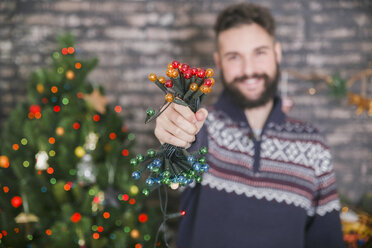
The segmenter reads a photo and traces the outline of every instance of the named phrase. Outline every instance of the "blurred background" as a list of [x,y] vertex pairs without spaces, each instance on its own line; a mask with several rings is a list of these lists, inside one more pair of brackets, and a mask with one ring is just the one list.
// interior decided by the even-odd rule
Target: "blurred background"
[[[158,145],[153,134],[154,123],[144,125],[145,111],[150,105],[156,108],[163,103],[163,93],[147,79],[150,73],[165,75],[167,64],[175,59],[196,66],[215,68],[213,61],[214,43],[213,25],[217,14],[229,4],[242,1],[208,0],[200,1],[178,1],[168,0],[146,1],[83,0],[37,1],[3,0],[0,4],[0,128],[18,103],[26,99],[28,82],[32,71],[51,63],[51,54],[56,48],[58,33],[71,32],[75,37],[78,56],[82,58],[98,57],[100,63],[88,76],[93,85],[103,85],[109,104],[122,106],[120,115],[136,138],[135,151],[141,152]],[[372,198],[372,73],[367,69],[372,69],[372,0],[259,0],[249,2],[257,2],[270,8],[277,21],[276,34],[283,47],[283,54],[281,90],[283,96],[293,102],[290,116],[314,123],[325,135],[332,151],[340,196],[353,206]],[[206,104],[213,103],[221,90],[217,80],[217,86]]]

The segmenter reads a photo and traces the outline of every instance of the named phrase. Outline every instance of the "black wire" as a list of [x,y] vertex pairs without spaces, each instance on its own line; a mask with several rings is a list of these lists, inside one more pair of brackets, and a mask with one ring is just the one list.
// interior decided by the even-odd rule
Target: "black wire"
[[168,198],[168,194],[167,189],[165,185],[162,185],[164,189],[165,194],[164,205],[163,207],[163,203],[160,186],[158,189],[159,198],[160,204],[160,208],[163,215],[163,220],[160,225],[157,231],[154,244],[154,248],[156,248],[157,242],[158,242],[161,229],[164,228],[163,232],[163,236],[164,242],[167,248],[169,247],[169,245],[167,241],[166,234],[167,230],[166,229],[166,222],[168,218],[166,211],[167,213]]

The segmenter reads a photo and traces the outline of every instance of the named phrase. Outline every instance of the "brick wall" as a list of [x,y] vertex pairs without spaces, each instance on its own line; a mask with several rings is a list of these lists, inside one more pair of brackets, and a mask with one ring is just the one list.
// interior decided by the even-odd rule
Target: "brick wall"
[[[26,87],[30,72],[37,67],[46,66],[50,61],[49,55],[55,48],[55,37],[58,32],[72,31],[76,38],[82,57],[98,56],[101,62],[89,78],[94,82],[105,86],[110,103],[123,105],[124,110],[121,115],[137,138],[138,150],[142,151],[157,144],[152,133],[153,124],[143,125],[144,113],[147,106],[159,106],[162,102],[162,94],[155,86],[151,86],[147,79],[148,73],[164,74],[167,63],[176,58],[194,65],[214,68],[212,55],[214,48],[212,27],[217,13],[226,6],[226,0],[184,1],[161,0],[157,1],[91,1],[85,0],[65,1],[37,1],[3,0],[0,4],[0,127],[17,103],[24,100],[26,96]],[[372,66],[372,2],[368,0],[300,0],[296,1],[282,0],[255,0],[271,8],[278,22],[277,35],[283,46],[284,58],[282,69],[294,69],[304,74],[315,72],[331,75],[336,72],[347,78],[359,71]],[[308,82],[289,77],[288,95],[294,99],[296,105],[290,115],[314,122],[326,135],[333,153],[340,191],[356,202],[363,193],[372,190],[372,118],[364,114],[359,116],[354,113],[355,109],[347,104],[346,100],[337,101],[328,97],[325,84],[320,82]],[[315,86],[318,92],[314,95],[308,95],[308,89]],[[211,97],[210,102],[216,97]]]

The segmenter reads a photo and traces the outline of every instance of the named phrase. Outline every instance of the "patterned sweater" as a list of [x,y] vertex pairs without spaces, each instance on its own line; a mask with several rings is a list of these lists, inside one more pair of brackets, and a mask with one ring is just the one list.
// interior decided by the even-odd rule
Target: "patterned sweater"
[[326,248],[343,247],[340,220],[338,211],[340,207],[336,189],[335,176],[331,162],[331,155],[322,137],[312,125],[288,118],[281,110],[281,101],[278,97],[259,138],[254,136],[242,109],[233,104],[224,91],[216,104],[209,110],[209,115],[192,148],[198,148],[203,145],[208,147],[209,151],[207,158],[210,168],[209,172],[204,174],[202,183],[185,190],[182,195],[181,206],[188,213],[181,219],[177,247],[182,248],[235,248],[239,247],[266,248]]

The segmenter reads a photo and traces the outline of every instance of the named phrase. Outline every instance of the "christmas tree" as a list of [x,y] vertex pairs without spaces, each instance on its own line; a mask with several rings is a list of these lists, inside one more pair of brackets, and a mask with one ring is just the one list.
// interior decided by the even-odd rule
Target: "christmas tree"
[[78,49],[74,49],[74,39],[70,34],[59,37],[59,50],[52,54],[52,65],[50,69],[40,69],[32,73],[29,84],[27,101],[20,104],[11,114],[2,133],[0,151],[0,246],[15,247],[140,247],[149,246],[153,233],[156,210],[146,209],[141,199],[144,197],[131,179],[132,170],[129,163],[133,153],[134,135],[128,132],[118,114],[122,110],[120,106],[112,108],[105,106],[107,102],[102,88],[95,89],[87,79],[87,75],[97,65],[98,59],[86,61],[77,59]]

